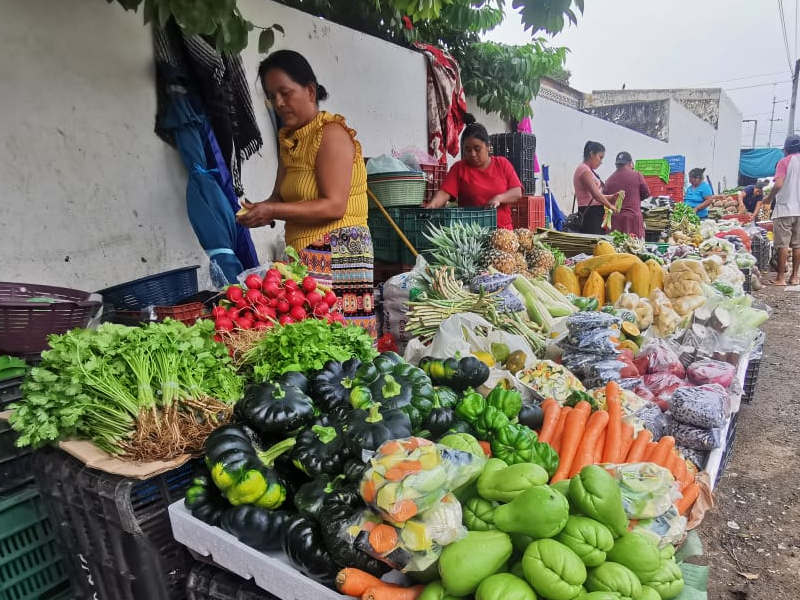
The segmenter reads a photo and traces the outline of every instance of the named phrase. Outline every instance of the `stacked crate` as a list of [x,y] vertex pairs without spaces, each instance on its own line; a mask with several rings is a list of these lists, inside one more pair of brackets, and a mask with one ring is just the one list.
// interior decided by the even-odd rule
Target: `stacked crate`
[[520,200],[514,203],[509,205],[511,213],[512,222],[514,229],[525,228],[535,230],[541,227],[545,227],[545,200],[543,196],[522,196]]
[[535,191],[534,155],[536,148],[536,139],[533,134],[523,133],[490,134],[490,141],[491,151],[494,156],[502,156],[509,160],[513,166],[523,186],[523,194],[533,195]]

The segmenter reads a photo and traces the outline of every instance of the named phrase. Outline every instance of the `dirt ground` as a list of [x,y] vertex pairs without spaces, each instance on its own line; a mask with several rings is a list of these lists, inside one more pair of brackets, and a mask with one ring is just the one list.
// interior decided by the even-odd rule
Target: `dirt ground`
[[797,464],[800,451],[800,379],[798,373],[800,356],[800,293],[768,286],[755,294],[774,308],[774,315],[763,327],[767,335],[764,353],[753,402],[742,405],[731,459],[715,491],[715,506],[705,517],[698,530],[702,539],[710,569],[708,600],[800,600],[800,469]]

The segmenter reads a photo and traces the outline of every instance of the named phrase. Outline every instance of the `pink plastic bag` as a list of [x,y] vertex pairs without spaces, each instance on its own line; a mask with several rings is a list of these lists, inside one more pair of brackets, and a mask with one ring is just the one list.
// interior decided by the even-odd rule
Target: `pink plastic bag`
[[710,359],[704,359],[691,364],[687,369],[687,375],[689,380],[697,385],[710,384],[718,384],[728,390],[736,374],[736,368],[729,363]]
[[647,374],[664,373],[673,375],[680,379],[685,377],[685,369],[680,360],[677,348],[672,344],[660,338],[649,342],[644,346],[634,360],[636,366],[641,374]]
[[648,388],[655,398],[656,403],[664,410],[666,410],[668,401],[676,390],[680,388],[690,386],[689,382],[674,375],[669,373],[653,373],[644,376],[644,385]]

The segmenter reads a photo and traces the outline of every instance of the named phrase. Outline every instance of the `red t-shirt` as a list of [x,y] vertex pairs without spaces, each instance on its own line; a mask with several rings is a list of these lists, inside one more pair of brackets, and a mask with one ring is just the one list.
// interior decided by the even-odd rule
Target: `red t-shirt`
[[[458,199],[459,207],[484,207],[495,196],[506,192],[515,187],[523,187],[512,165],[506,158],[493,156],[488,167],[484,169],[479,169],[468,165],[465,161],[461,160],[454,164],[447,174],[441,188],[445,192]],[[502,204],[497,210],[497,228],[513,229],[509,204]]]

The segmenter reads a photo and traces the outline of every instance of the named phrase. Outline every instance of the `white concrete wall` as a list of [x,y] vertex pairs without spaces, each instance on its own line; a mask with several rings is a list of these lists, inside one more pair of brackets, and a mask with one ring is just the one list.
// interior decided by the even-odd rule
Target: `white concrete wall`
[[722,190],[737,187],[738,179],[742,126],[743,115],[730,98],[722,91],[720,99],[719,117],[716,144],[714,150],[713,170],[710,174],[715,184],[715,191],[718,182],[722,183]]
[[[123,11],[119,5],[93,0],[5,0],[0,25],[0,251],[0,281],[38,282],[92,290],[185,265],[208,264],[185,214],[186,173],[175,151],[154,135],[155,97],[150,33],[139,14]],[[282,23],[287,37],[277,36],[276,48],[290,47],[306,54],[331,96],[323,108],[344,114],[358,133],[367,156],[410,145],[426,146],[425,63],[419,54],[265,0],[239,0],[242,12],[256,24]],[[243,57],[253,89],[255,107],[265,140],[263,151],[244,165],[243,180],[248,198],[262,200],[272,190],[276,163],[273,135],[263,107],[263,94],[254,86],[258,56],[255,32]],[[279,232],[267,229],[254,235],[262,260],[269,259],[283,243]]]

